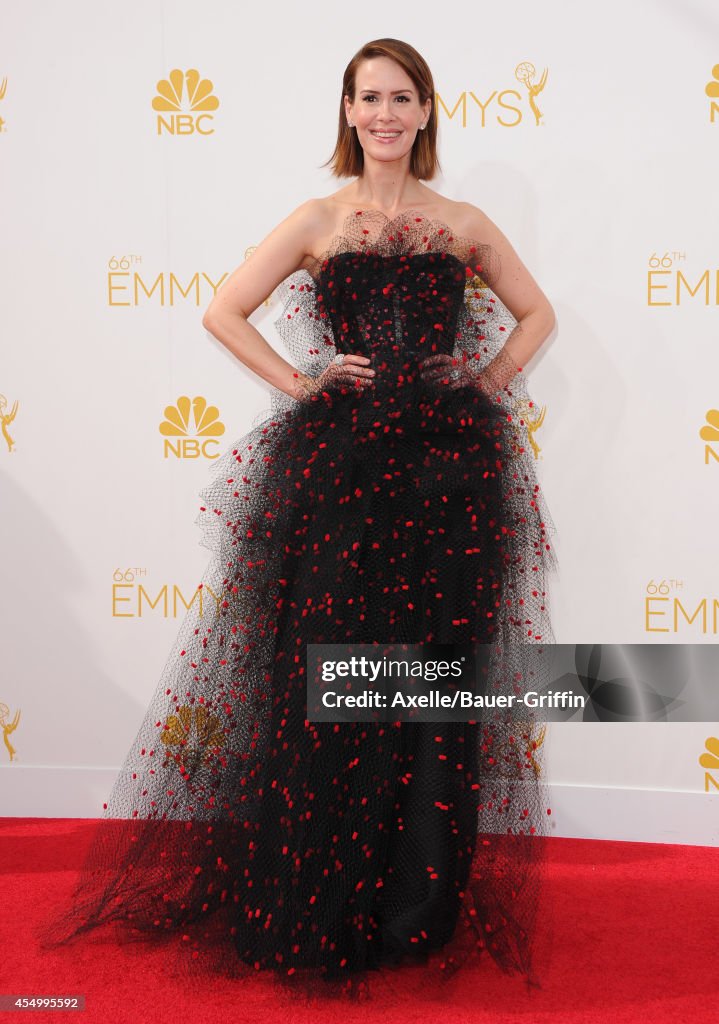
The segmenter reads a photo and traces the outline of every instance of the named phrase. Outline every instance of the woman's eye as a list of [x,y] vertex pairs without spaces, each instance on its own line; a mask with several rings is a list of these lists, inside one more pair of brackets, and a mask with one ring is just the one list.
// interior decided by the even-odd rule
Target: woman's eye
[[[397,97],[397,99],[403,100],[407,102],[409,102],[409,97],[402,95]],[[375,97],[370,95],[366,95],[368,96],[363,97],[364,101],[375,99]]]

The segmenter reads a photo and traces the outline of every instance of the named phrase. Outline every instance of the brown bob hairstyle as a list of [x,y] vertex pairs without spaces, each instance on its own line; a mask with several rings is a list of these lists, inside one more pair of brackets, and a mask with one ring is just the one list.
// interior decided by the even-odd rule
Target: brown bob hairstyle
[[345,94],[354,104],[357,70],[363,61],[378,57],[386,57],[396,62],[409,76],[418,92],[421,105],[429,98],[433,100],[425,130],[418,131],[410,156],[410,173],[419,179],[431,180],[441,168],[437,156],[437,119],[434,84],[431,72],[424,58],[409,44],[395,38],[383,38],[368,42],[352,57],[343,75],[337,139],[334,151],[330,159],[320,166],[329,166],[336,177],[361,176],[364,165],[364,154],[355,131],[347,126],[344,104]]

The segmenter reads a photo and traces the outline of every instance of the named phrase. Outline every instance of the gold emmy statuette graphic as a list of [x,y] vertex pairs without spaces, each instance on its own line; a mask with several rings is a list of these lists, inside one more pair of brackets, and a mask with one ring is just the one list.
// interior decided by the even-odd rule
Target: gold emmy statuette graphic
[[716,99],[719,98],[719,64],[716,64],[712,69],[712,79],[707,84],[705,88],[705,92],[708,97],[712,99]]
[[533,81],[536,74],[536,70],[533,64],[527,60],[517,65],[515,69],[515,78],[527,87],[529,103],[535,118],[535,125],[540,125],[543,116],[536,103],[536,97],[544,88],[549,71],[545,68],[540,79],[536,82]]
[[[505,748],[506,752],[506,763],[512,766],[508,769],[514,777],[521,777],[524,770],[529,765],[537,778],[541,773],[541,766],[538,762],[535,755],[544,742],[546,731],[546,723],[542,723],[538,733],[534,735],[534,726],[532,726],[524,747],[524,752],[526,760],[524,766],[517,764],[518,750],[513,740],[507,740]],[[517,723],[518,730],[521,724]]]
[[[3,77],[2,81],[0,83],[0,100],[4,99],[6,94],[7,88],[7,78]],[[5,122],[1,115],[0,118],[0,132],[5,131]]]
[[543,723],[541,728],[536,738],[532,738],[530,733],[530,739],[527,746],[527,754],[531,765],[534,772],[537,777],[541,774],[541,768],[535,757],[535,753],[543,744],[546,734],[546,723]]
[[4,745],[8,751],[11,763],[14,760],[16,752],[9,739],[11,733],[15,731],[19,722],[20,716],[20,711],[18,708],[11,722],[8,720],[10,712],[9,707],[3,703],[0,703],[0,727],[2,728]]
[[178,748],[174,750],[168,749],[165,765],[172,759],[179,765],[182,776],[186,776],[202,763],[210,760],[214,749],[224,746],[225,737],[219,716],[210,713],[206,707],[199,705],[193,708],[187,705],[177,708],[177,713],[169,715],[160,734],[161,742],[168,748]]
[[219,106],[219,99],[212,94],[213,90],[213,83],[208,79],[201,79],[199,72],[193,68],[184,73],[179,69],[173,69],[167,79],[160,80],[157,84],[157,91],[158,95],[153,98],[152,104],[153,110],[167,112],[180,112],[183,108],[183,93],[186,87],[188,106],[191,111],[216,111]]
[[702,426],[699,432],[700,438],[706,441],[713,442],[719,441],[719,410],[715,409],[709,409],[706,414],[706,424]]
[[516,404],[516,412],[524,422],[527,432],[528,440],[534,454],[535,460],[540,458],[540,454],[541,450],[534,436],[536,432],[543,424],[546,414],[546,406],[542,406],[541,410],[537,410],[529,400],[525,399]]
[[7,428],[10,423],[15,419],[18,407],[18,402],[16,399],[11,409],[7,412],[7,400],[5,396],[0,393],[0,429],[8,447],[8,451],[11,452],[15,449],[15,443]]

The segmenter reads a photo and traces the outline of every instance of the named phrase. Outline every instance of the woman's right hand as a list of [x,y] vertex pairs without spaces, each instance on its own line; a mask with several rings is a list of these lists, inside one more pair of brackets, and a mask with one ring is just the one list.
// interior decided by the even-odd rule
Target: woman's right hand
[[302,398],[309,398],[313,395],[345,386],[363,389],[371,385],[375,376],[375,372],[369,365],[371,360],[367,357],[352,353],[345,353],[342,363],[331,362],[318,376],[312,377],[305,374],[298,374],[298,383]]

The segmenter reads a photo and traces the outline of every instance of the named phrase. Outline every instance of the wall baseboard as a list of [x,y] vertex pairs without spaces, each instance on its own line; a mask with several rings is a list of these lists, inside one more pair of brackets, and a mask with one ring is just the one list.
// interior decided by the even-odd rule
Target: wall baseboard
[[[560,837],[713,846],[719,846],[719,793],[557,784],[546,787],[546,799],[551,811],[550,834]],[[0,817],[102,818],[102,805],[107,799],[119,769],[86,767],[5,765],[0,767]]]
[[552,823],[550,834],[563,837],[706,846],[719,846],[719,794],[696,791],[555,784],[547,787]]

